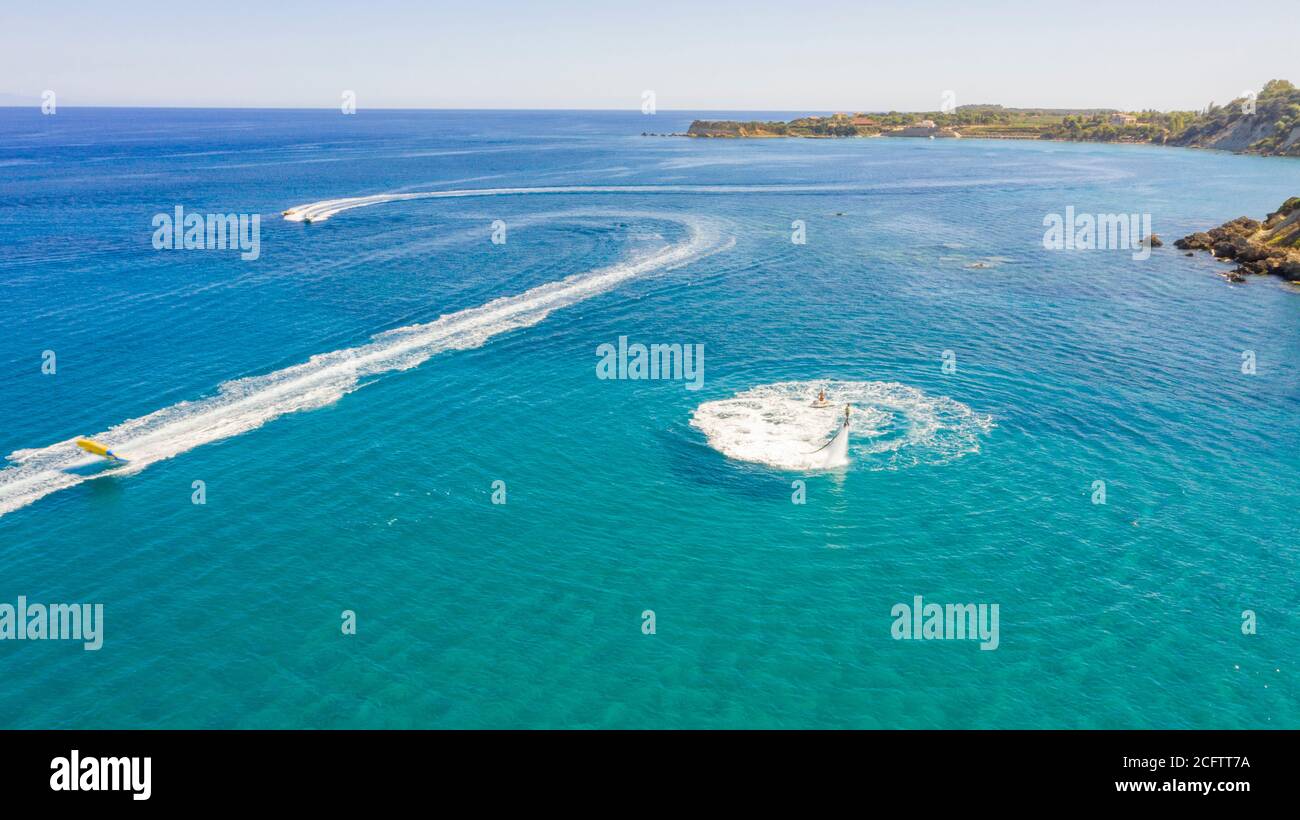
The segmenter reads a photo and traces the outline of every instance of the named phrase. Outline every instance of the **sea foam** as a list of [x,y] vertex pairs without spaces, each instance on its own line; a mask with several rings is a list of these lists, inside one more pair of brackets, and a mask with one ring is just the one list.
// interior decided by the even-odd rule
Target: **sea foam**
[[[929,395],[918,389],[892,381],[786,381],[759,386],[725,399],[706,402],[696,407],[690,424],[704,434],[709,445],[727,457],[783,470],[814,471],[850,466],[870,470],[896,469],[923,463],[940,463],[979,451],[981,437],[993,428],[993,420],[950,398]],[[845,404],[851,405],[848,463],[827,463],[822,447],[840,427]],[[824,389],[829,407],[812,406]]]

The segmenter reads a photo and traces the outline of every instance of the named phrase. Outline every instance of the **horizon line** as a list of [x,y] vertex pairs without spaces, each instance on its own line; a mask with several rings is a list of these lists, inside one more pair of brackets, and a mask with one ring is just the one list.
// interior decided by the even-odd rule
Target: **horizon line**
[[[356,110],[405,112],[434,111],[592,112],[611,112],[642,113],[646,116],[655,116],[659,113],[725,112],[730,113],[794,113],[804,111],[810,113],[852,113],[875,114],[906,113],[936,113],[942,109],[876,109],[845,107],[816,109],[802,108],[658,108],[654,114],[643,113],[636,107],[575,108],[559,107],[534,108],[499,106],[455,107],[360,107]],[[74,109],[181,110],[263,111],[339,111],[339,106],[247,106],[201,105],[68,104],[58,103],[59,108]],[[1010,110],[1108,111],[1151,111],[1162,113],[1177,111],[1195,111],[1201,109],[1125,109],[1113,107],[1045,105],[1008,105],[997,103],[960,104],[957,109],[970,108],[999,107]],[[34,98],[32,103],[0,103],[0,109],[41,109],[42,101]]]

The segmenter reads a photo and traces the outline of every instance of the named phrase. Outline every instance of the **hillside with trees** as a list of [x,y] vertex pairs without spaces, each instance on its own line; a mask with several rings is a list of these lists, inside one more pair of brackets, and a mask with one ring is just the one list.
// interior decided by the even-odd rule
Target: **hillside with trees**
[[960,106],[951,111],[859,113],[801,117],[787,122],[694,121],[687,136],[734,138],[765,137],[860,137],[879,136],[992,138],[1165,144],[1271,155],[1300,156],[1300,90],[1285,80],[1270,80],[1256,97],[1243,97],[1221,107],[1212,103],[1203,111],[1153,111],[1123,112],[1111,109],[1020,109],[988,104]]
[[1255,99],[1239,98],[1224,106],[1210,105],[1207,110],[1169,140],[1170,144],[1274,155],[1300,156],[1300,90],[1286,80],[1273,80],[1267,83]]

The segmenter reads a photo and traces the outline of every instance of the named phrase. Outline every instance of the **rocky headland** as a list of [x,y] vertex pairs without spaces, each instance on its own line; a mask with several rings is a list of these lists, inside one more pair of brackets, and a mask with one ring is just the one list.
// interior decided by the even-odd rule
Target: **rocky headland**
[[1215,258],[1225,262],[1236,263],[1236,267],[1224,274],[1232,282],[1244,282],[1247,275],[1275,275],[1292,282],[1300,282],[1300,197],[1291,197],[1261,222],[1246,216],[1239,217],[1209,231],[1195,233],[1175,241],[1175,247],[1189,251],[1202,250],[1210,252]]

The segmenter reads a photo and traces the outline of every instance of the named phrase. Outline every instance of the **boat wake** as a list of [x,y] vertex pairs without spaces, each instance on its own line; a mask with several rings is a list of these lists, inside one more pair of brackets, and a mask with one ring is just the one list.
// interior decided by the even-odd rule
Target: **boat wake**
[[326,200],[295,206],[281,213],[287,221],[322,222],[344,211],[391,202],[432,199],[529,195],[600,194],[707,194],[824,192],[842,190],[857,190],[849,186],[834,184],[796,185],[666,185],[559,186],[521,187],[390,193]]
[[[853,465],[866,470],[893,470],[920,464],[940,464],[979,451],[981,436],[993,429],[993,420],[948,397],[930,396],[913,387],[892,382],[803,381],[762,385],[725,399],[702,403],[693,413],[691,425],[703,432],[709,445],[729,458],[790,471],[816,471]],[[852,406],[847,449],[836,446],[846,403]],[[822,389],[827,393],[829,407],[815,407],[814,403]]]
[[[431,322],[407,326],[378,334],[367,344],[316,355],[302,363],[266,374],[222,383],[215,395],[192,401],[184,401],[89,436],[130,459],[128,464],[90,473],[75,472],[98,462],[75,446],[75,438],[40,448],[18,450],[8,457],[12,465],[0,471],[0,516],[19,509],[47,495],[97,477],[139,472],[152,464],[206,444],[246,433],[286,414],[325,407],[381,374],[414,368],[438,353],[479,347],[498,334],[539,324],[551,313],[606,292],[637,277],[685,265],[729,245],[718,222],[702,217],[662,213],[627,213],[621,215],[677,222],[686,229],[683,240],[602,268],[580,273],[472,308],[447,314]],[[412,197],[405,195],[388,198],[363,197],[368,205]],[[318,212],[332,215],[359,204],[335,205]]]
[[[513,187],[433,191],[397,192],[325,200],[294,206],[281,213],[285,220],[303,222],[322,222],[344,211],[390,202],[432,199],[534,195],[633,194],[647,195],[666,194],[732,194],[871,193],[914,189],[935,190],[948,188],[965,189],[1031,184],[1059,184],[1073,181],[1073,177],[1046,177],[1039,179],[995,178],[975,180],[932,180],[921,182],[884,182],[869,184],[850,183],[772,184],[763,185],[741,184],[688,184],[598,185]],[[1099,171],[1093,170],[1087,178],[1096,181]]]

